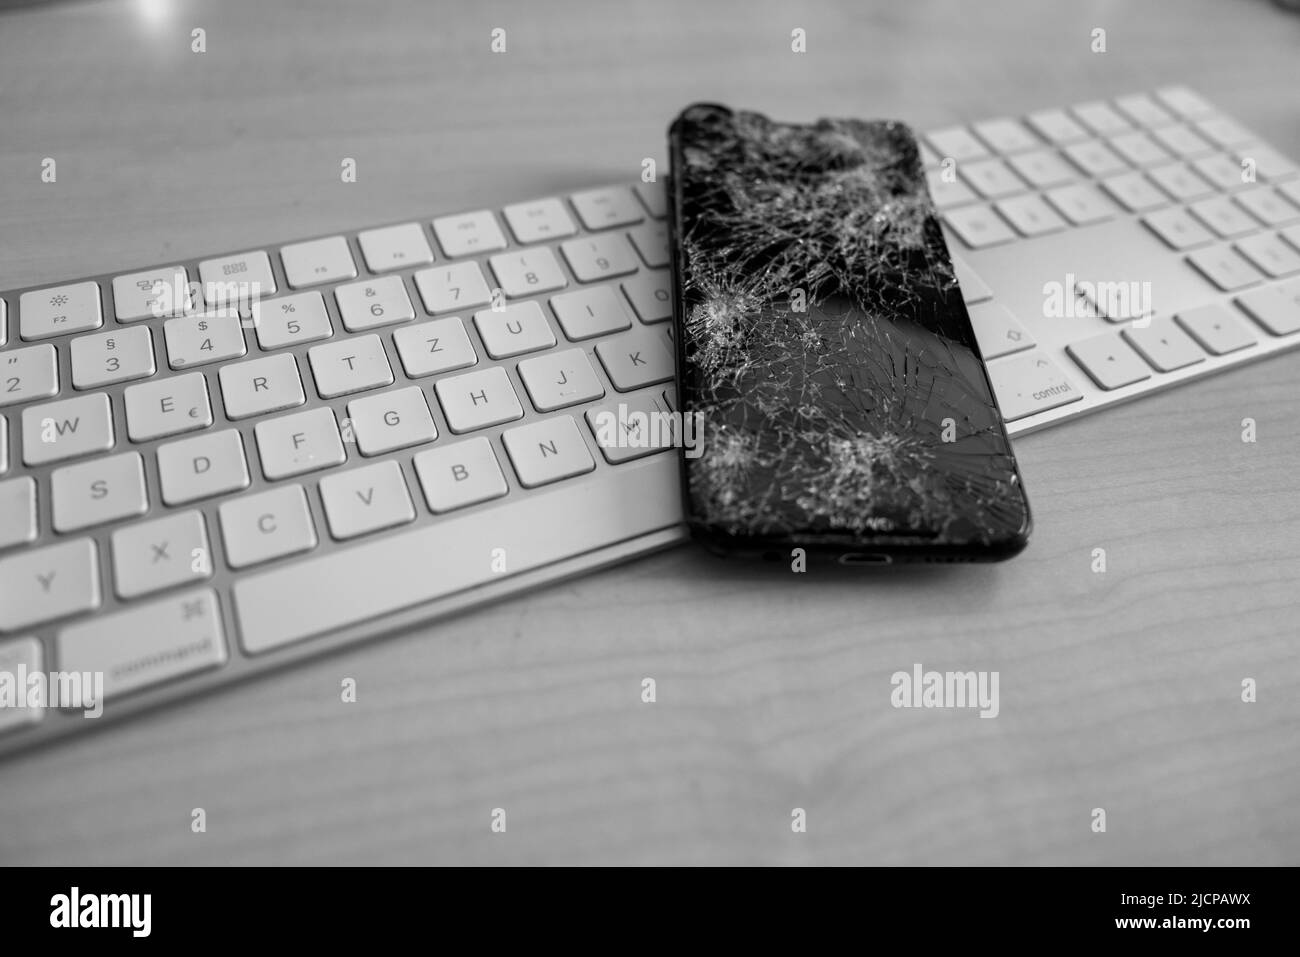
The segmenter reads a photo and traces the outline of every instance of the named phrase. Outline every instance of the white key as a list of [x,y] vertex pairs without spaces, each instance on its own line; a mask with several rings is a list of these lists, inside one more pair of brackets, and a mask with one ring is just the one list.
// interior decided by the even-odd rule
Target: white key
[[99,287],[96,282],[83,282],[22,293],[19,299],[19,334],[23,340],[37,340],[99,328],[103,323]]
[[195,306],[189,287],[189,278],[185,267],[173,266],[115,277],[112,282],[114,313],[119,322],[130,322],[148,318],[168,317],[183,315]]
[[1071,108],[1074,115],[1096,134],[1103,136],[1109,136],[1124,132],[1132,128],[1130,123],[1106,103],[1099,101],[1094,101],[1077,105]]
[[931,147],[925,141],[918,141],[919,154],[923,168],[926,170],[940,166],[940,159]]
[[974,190],[964,182],[945,170],[927,170],[925,176],[931,197],[937,209],[943,210],[968,203],[975,202],[978,198]]
[[667,215],[667,198],[665,185],[662,181],[650,182],[638,181],[634,186],[634,191],[652,217],[663,220]]
[[968,304],[980,302],[992,298],[992,293],[988,286],[974,270],[964,260],[952,255],[951,260],[955,277],[961,291],[964,303]]
[[667,267],[670,262],[668,232],[666,224],[662,222],[649,222],[634,228],[628,232],[628,237],[647,266],[651,268]]
[[506,206],[503,211],[507,223],[519,243],[527,244],[570,236],[577,232],[576,227],[560,200],[552,198],[538,200]]
[[140,326],[74,338],[70,345],[72,385],[77,390],[91,389],[114,383],[149,377],[156,372],[151,332],[147,326]]
[[304,491],[301,485],[289,485],[254,494],[242,496],[221,504],[218,511],[223,544],[228,565],[237,569],[312,549],[318,542]]
[[1149,169],[1147,175],[1158,185],[1176,200],[1185,203],[1210,195],[1213,191],[1212,187],[1202,178],[1182,163],[1175,163]]
[[394,380],[383,345],[377,335],[369,334],[310,348],[308,355],[318,394],[323,398],[330,398],[391,384]]
[[1276,278],[1300,272],[1300,255],[1290,246],[1271,234],[1265,233],[1238,240],[1235,244],[1236,249],[1260,270],[1270,277]]
[[996,152],[1003,153],[1011,153],[1034,149],[1040,146],[1042,142],[1015,119],[1003,118],[972,124],[976,134]]
[[960,171],[964,179],[973,186],[983,197],[991,199],[1026,192],[1027,186],[1000,160],[993,159],[962,164]]
[[632,273],[638,269],[637,258],[626,238],[621,234],[607,234],[566,241],[561,245],[562,252],[578,282],[592,282]]
[[572,203],[586,229],[597,230],[637,223],[644,218],[643,208],[626,187],[610,187],[574,193],[571,197]]
[[116,592],[122,599],[130,599],[182,584],[195,584],[213,576],[213,559],[202,514],[197,511],[185,511],[149,521],[135,523],[114,531],[111,537],[112,555]]
[[1256,231],[1260,226],[1227,196],[1216,196],[1196,203],[1189,208],[1196,218],[1211,228],[1222,238],[1229,238],[1242,235]]
[[953,159],[960,163],[965,161],[978,159],[988,156],[988,151],[972,133],[964,127],[957,126],[936,130],[926,134],[926,138],[940,157]]
[[1061,109],[1039,111],[1031,114],[1026,118],[1029,125],[1045,138],[1056,144],[1064,144],[1084,139],[1088,136],[1088,132]]
[[1015,171],[1032,185],[1040,189],[1069,183],[1078,179],[1078,172],[1057,153],[1052,150],[1039,150],[1010,157],[1008,161]]
[[1246,323],[1223,306],[1213,304],[1178,313],[1174,318],[1205,350],[1215,355],[1222,355],[1255,345],[1257,341]]
[[1135,131],[1114,137],[1109,141],[1112,149],[1134,166],[1143,167],[1168,162],[1174,158],[1144,133]]
[[1265,187],[1242,192],[1235,197],[1236,202],[1267,226],[1277,226],[1300,217],[1300,208],[1291,204],[1276,192]]
[[505,358],[550,347],[556,344],[556,339],[537,301],[526,301],[510,305],[500,311],[479,311],[474,316],[474,322],[486,350],[491,358]]
[[1123,159],[1102,142],[1097,140],[1091,140],[1065,147],[1063,151],[1066,156],[1085,173],[1094,177],[1100,177],[1127,170],[1128,166]]
[[1229,118],[1222,116],[1208,116],[1193,121],[1197,130],[1216,144],[1222,147],[1228,147],[1250,143],[1258,139],[1252,132]]
[[435,390],[449,427],[453,432],[462,433],[521,418],[524,413],[505,370],[500,367],[491,367],[480,371],[442,379],[436,383]]
[[1178,85],[1165,87],[1156,90],[1155,95],[1164,105],[1179,115],[1186,118],[1195,118],[1211,114],[1213,109],[1212,105],[1187,87]]
[[1224,246],[1193,252],[1188,255],[1187,259],[1196,269],[1223,291],[1233,291],[1258,282],[1265,277],[1245,259],[1231,248]]
[[1010,422],[1082,399],[1083,394],[1058,366],[1037,349],[1006,359],[990,363],[987,367],[1004,420]]
[[452,258],[505,248],[507,243],[492,213],[483,210],[474,212],[435,219],[432,223],[435,235],[445,254]]
[[450,317],[423,322],[396,330],[393,337],[405,374],[411,378],[426,376],[474,365],[478,360],[472,344],[460,318]]
[[240,317],[233,315],[203,314],[168,319],[163,325],[169,364],[172,369],[190,368],[239,357],[247,353]]
[[1211,143],[1187,126],[1177,125],[1152,130],[1152,136],[1159,144],[1172,153],[1183,158],[1192,158],[1212,151],[1214,147]]
[[42,344],[25,348],[13,349],[0,353],[0,407],[29,401],[38,398],[52,397],[58,393],[59,383],[56,352],[52,345]]
[[210,589],[182,593],[68,627],[57,636],[57,651],[61,669],[104,674],[103,697],[109,700],[223,665],[228,658],[216,596]]
[[492,303],[492,295],[477,263],[470,261],[436,267],[418,272],[414,278],[426,311],[433,315],[471,309]]
[[358,235],[358,241],[367,266],[373,272],[378,273],[433,262],[433,253],[419,223],[407,223],[394,226],[362,231]]
[[424,451],[414,456],[413,463],[429,510],[439,514],[503,496],[507,493],[507,484],[487,438],[475,438],[433,450]]
[[416,386],[351,401],[346,407],[355,440],[362,455],[371,456],[432,441],[437,438],[437,430],[422,390]]
[[652,384],[671,380],[674,376],[675,363],[665,338],[660,332],[648,329],[638,329],[600,342],[596,346],[596,352],[614,387],[622,393]]
[[1168,372],[1204,361],[1204,353],[1188,335],[1167,315],[1152,318],[1148,327],[1142,328],[1131,326],[1124,329],[1121,333],[1129,343],[1157,371]]
[[175,506],[247,488],[251,484],[240,433],[234,428],[162,445],[156,450],[162,499],[168,506]]
[[200,372],[173,377],[162,381],[131,386],[124,391],[128,436],[132,442],[140,442],[208,427],[213,422],[205,378]]
[[312,291],[253,303],[252,315],[259,346],[265,351],[329,338],[334,334],[321,293]]
[[219,381],[226,414],[229,419],[236,420],[303,405],[305,397],[296,362],[292,354],[279,354],[224,366],[219,371]]
[[1029,194],[999,201],[995,205],[996,210],[1024,236],[1034,236],[1067,228],[1065,221],[1055,212],[1037,195]]
[[1250,185],[1246,179],[1246,169],[1230,156],[1220,153],[1216,153],[1192,161],[1193,168],[1204,178],[1220,190],[1227,191],[1238,190]]
[[1213,241],[1214,236],[1183,209],[1175,208],[1152,213],[1143,218],[1143,222],[1167,243],[1173,249],[1182,250],[1205,244]]
[[984,360],[989,360],[1028,349],[1036,344],[1034,339],[1006,308],[995,302],[984,302],[967,308],[969,317]]
[[22,413],[23,462],[30,467],[112,449],[114,442],[114,431],[109,397],[101,392],[25,408]]
[[[0,643],[0,674],[15,675],[22,669],[29,674],[43,673],[45,668],[43,646],[37,638],[27,637]],[[25,695],[20,691],[16,701],[0,709],[0,734],[39,723],[44,717],[45,708],[34,703],[29,705]]]
[[272,295],[278,290],[267,253],[258,250],[201,261],[199,267],[205,304],[216,312],[225,306],[245,311],[258,299]]
[[344,540],[374,531],[404,524],[413,520],[415,513],[401,469],[396,461],[388,460],[324,477],[319,484],[327,523],[334,538]]
[[515,471],[524,487],[533,488],[594,470],[595,464],[575,420],[571,416],[562,415],[504,431],[502,438]]
[[83,538],[31,550],[24,550],[0,560],[0,634],[9,633],[51,620],[94,609],[101,604],[97,551],[93,541]]
[[1155,103],[1150,97],[1144,94],[1135,94],[1116,98],[1115,103],[1121,112],[1141,126],[1157,126],[1174,123],[1175,117]]
[[1074,360],[1093,380],[1101,388],[1109,391],[1150,378],[1150,370],[1134,350],[1117,335],[1108,333],[1074,342],[1067,346],[1067,351]]
[[35,481],[29,476],[20,476],[0,482],[0,549],[19,544],[35,541],[37,535],[36,488]]
[[989,206],[977,205],[950,210],[944,213],[944,220],[957,234],[967,246],[976,249],[1009,241],[1015,238],[1015,233]]
[[1051,190],[1045,194],[1050,203],[1063,215],[1074,224],[1079,225],[1101,221],[1112,217],[1117,211],[1117,207],[1095,187],[1089,184],[1075,184]]
[[388,276],[382,278],[343,285],[336,288],[335,294],[342,322],[347,331],[355,332],[395,323],[407,321],[414,318],[414,311],[401,276]]
[[585,417],[598,446],[608,463],[615,465],[677,447],[677,421],[671,414],[673,409],[662,393],[648,392],[629,396],[620,396],[618,402],[594,407],[588,410]]
[[489,264],[499,286],[508,298],[516,298],[538,294],[564,288],[568,282],[554,255],[549,247],[537,247],[497,255],[489,258]]
[[317,284],[355,278],[357,273],[351,252],[345,239],[341,235],[284,246],[280,251],[288,285],[295,289]]
[[1140,212],[1159,208],[1168,205],[1169,201],[1166,195],[1156,187],[1139,172],[1130,172],[1108,178],[1102,182],[1103,188],[1131,212]]
[[553,297],[550,301],[552,309],[566,337],[574,342],[632,328],[632,321],[621,298],[612,286],[604,285],[579,290]]
[[521,361],[518,367],[519,374],[535,407],[542,413],[603,397],[605,392],[583,349],[569,349]]
[[667,270],[643,273],[622,282],[622,288],[638,317],[643,323],[652,324],[667,321],[672,318],[672,295],[671,278]]
[[148,507],[142,459],[138,452],[128,452],[54,470],[51,477],[51,491],[53,526],[57,532],[64,533],[144,514]]
[[327,406],[258,423],[254,430],[264,476],[272,481],[342,464],[346,458],[333,411]]
[[1275,336],[1290,335],[1300,330],[1300,280],[1292,280],[1246,293],[1237,299],[1238,305],[1271,334]]

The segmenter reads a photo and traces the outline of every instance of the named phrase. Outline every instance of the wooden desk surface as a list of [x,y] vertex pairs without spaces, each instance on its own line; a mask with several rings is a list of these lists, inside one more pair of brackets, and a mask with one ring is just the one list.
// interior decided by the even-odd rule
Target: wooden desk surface
[[[687,547],[296,669],[0,765],[0,863],[496,862],[787,863],[1300,863],[1300,457],[1299,354],[1289,354],[1016,441],[1037,524],[1029,551],[1007,565],[903,571],[830,582],[720,562]],[[1102,2],[716,3],[670,0],[647,4],[211,3],[58,3],[0,12],[0,287],[56,280],[632,178],[646,155],[662,158],[666,122],[692,99],[734,102],[793,119],[824,115],[901,116],[920,128],[1185,82],[1300,156],[1300,19],[1261,1]],[[916,662],[940,669],[1001,671],[1001,716],[892,709],[889,675]],[[58,158],[58,187],[40,184],[40,161]],[[507,28],[507,55],[488,53],[491,28]],[[1259,703],[1240,703],[1241,678],[1258,679]],[[358,160],[359,182],[339,183],[343,156]],[[341,678],[358,680],[359,702],[340,703]],[[1108,53],[1089,52],[1090,30],[1107,29]],[[190,53],[191,28],[207,29],[207,54]],[[640,703],[642,677],[657,679],[658,703]],[[808,833],[791,834],[791,808],[807,809]],[[1091,833],[1091,808],[1107,809],[1108,833]],[[1258,444],[1241,443],[1240,421],[1258,420]],[[507,834],[490,833],[493,807],[507,809]],[[808,53],[790,53],[792,28],[807,30]],[[193,807],[207,810],[207,833],[190,833]],[[1089,570],[1095,547],[1108,550],[1108,573]]]

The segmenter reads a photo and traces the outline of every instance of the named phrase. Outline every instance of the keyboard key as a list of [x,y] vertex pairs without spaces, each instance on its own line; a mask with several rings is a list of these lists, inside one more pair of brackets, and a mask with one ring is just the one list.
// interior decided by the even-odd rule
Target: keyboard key
[[1184,159],[1199,156],[1213,151],[1214,145],[1187,126],[1175,125],[1150,131],[1154,139],[1167,150]]
[[300,485],[289,485],[254,494],[242,496],[221,504],[218,511],[222,537],[227,562],[232,568],[239,569],[289,555],[311,550],[317,545],[317,538],[304,491]]
[[[28,674],[43,673],[45,668],[43,646],[36,638],[29,637],[0,643],[0,674],[16,675],[22,669]],[[0,709],[0,735],[37,724],[43,719],[45,709],[38,705],[28,705],[24,692],[19,692],[15,701]]]
[[1152,168],[1148,172],[1148,176],[1175,200],[1185,203],[1211,195],[1214,189],[1202,178],[1181,162]]
[[1234,245],[1236,249],[1267,276],[1275,278],[1290,275],[1300,271],[1300,255],[1290,246],[1272,234],[1265,233],[1238,240]]
[[582,223],[588,230],[597,230],[637,223],[644,219],[643,208],[628,189],[620,186],[585,191],[573,194],[571,201]]
[[527,301],[509,306],[500,311],[481,311],[474,314],[474,322],[486,350],[492,358],[505,358],[550,347],[556,344],[556,340],[541,308],[536,301]]
[[323,283],[355,278],[357,274],[352,254],[345,239],[341,235],[327,238],[292,244],[282,247],[281,256],[288,285],[295,289]]
[[668,271],[657,271],[644,273],[622,282],[622,288],[638,317],[643,323],[650,324],[668,321],[672,318],[672,294],[671,279]]
[[449,427],[453,432],[462,433],[521,418],[524,413],[505,370],[500,367],[490,367],[483,370],[438,380],[435,390]]
[[161,497],[168,506],[175,506],[247,488],[251,484],[240,433],[234,428],[162,445],[157,450]]
[[416,386],[355,400],[347,404],[347,412],[358,448],[363,455],[371,456],[432,441],[437,438],[437,430],[422,390]]
[[377,335],[369,334],[313,347],[307,352],[318,394],[323,398],[331,398],[391,384],[394,379],[383,345]]
[[1119,209],[1094,186],[1082,183],[1057,188],[1045,193],[1046,197],[1057,210],[1071,222],[1077,225],[1092,223],[1111,218]]
[[104,674],[103,698],[110,700],[157,685],[221,666],[228,658],[216,597],[209,588],[184,593],[66,627],[57,637],[57,654],[62,670]]
[[330,338],[334,333],[321,293],[314,291],[253,303],[252,315],[259,346],[265,351]]
[[628,236],[644,262],[649,268],[660,268],[668,266],[670,262],[668,231],[665,222],[648,222],[629,231]]
[[59,386],[56,351],[52,345],[43,344],[26,348],[12,349],[0,354],[0,407],[53,396],[58,393]]
[[123,599],[130,599],[180,585],[197,583],[213,577],[213,562],[203,517],[200,512],[191,510],[148,521],[135,523],[115,531],[110,537],[116,594]]
[[618,402],[590,408],[586,414],[587,423],[606,461],[612,466],[678,447],[677,417],[670,415],[673,409],[663,396],[653,391],[629,396],[620,396]]
[[542,413],[603,397],[605,392],[583,349],[571,349],[551,353],[519,362],[519,374],[535,408]]
[[560,415],[527,425],[503,431],[502,439],[520,482],[525,488],[533,488],[594,470],[595,464],[575,421],[570,415]]
[[552,309],[566,337],[574,342],[632,328],[632,322],[621,298],[612,286],[602,285],[554,296],[550,301]]
[[335,295],[342,323],[349,332],[356,332],[413,319],[415,314],[401,276],[388,276],[382,278],[343,285],[335,288]]
[[927,170],[925,175],[931,197],[937,209],[942,210],[968,203],[975,202],[978,198],[975,192],[963,181],[944,170]]
[[405,374],[412,379],[474,365],[478,360],[472,344],[458,316],[432,320],[401,328],[394,333],[394,340]]
[[346,458],[333,411],[327,407],[322,407],[258,423],[254,430],[264,477],[273,481],[343,464]]
[[1223,306],[1215,304],[1184,311],[1174,316],[1178,323],[1207,351],[1215,355],[1222,355],[1255,345],[1257,340],[1251,333],[1246,323]]
[[198,264],[206,306],[218,312],[225,306],[246,312],[258,299],[272,295],[278,290],[267,253],[258,250],[229,256],[205,260]]
[[560,247],[577,281],[584,283],[607,279],[632,273],[638,269],[637,259],[627,239],[622,234],[607,234],[598,236],[566,241]]
[[994,302],[986,302],[968,307],[969,317],[984,359],[989,360],[1031,348],[1036,344],[1029,332],[1016,320],[1006,308]]
[[596,352],[611,382],[618,391],[625,392],[673,379],[675,363],[666,339],[658,330],[638,329],[597,343]]
[[995,153],[1014,153],[1034,149],[1041,146],[1041,141],[1016,120],[1007,118],[1002,118],[973,124],[974,131]]
[[1116,98],[1115,104],[1121,112],[1140,126],[1150,127],[1173,123],[1176,118],[1161,107],[1150,97],[1144,94],[1135,94]]
[[534,201],[506,206],[503,211],[507,224],[519,243],[526,244],[567,237],[576,233],[577,229],[561,201],[553,197]]
[[151,332],[145,325],[74,338],[70,344],[72,386],[78,390],[92,389],[115,383],[150,377],[156,372]]
[[65,533],[130,517],[144,514],[148,507],[142,460],[139,452],[128,452],[54,470],[51,476],[52,519],[55,531]]
[[372,272],[379,273],[433,262],[433,254],[422,228],[419,223],[406,223],[389,227],[362,231],[358,235],[358,242],[368,269]]
[[941,159],[951,158],[959,163],[983,158],[989,155],[988,151],[972,133],[964,127],[956,126],[933,131],[925,136]]
[[505,248],[507,243],[492,213],[486,210],[438,218],[432,222],[435,235],[445,254],[451,258],[487,252]]
[[1213,113],[1213,107],[1205,100],[1193,91],[1184,86],[1166,86],[1155,91],[1155,95],[1163,104],[1181,117],[1191,119],[1208,115]]
[[[97,551],[93,541],[83,538],[31,550],[25,550],[0,559],[0,633],[10,633],[52,620],[97,608],[101,602]],[[70,668],[65,661],[63,668]]]
[[1158,208],[1168,205],[1169,199],[1139,172],[1131,172],[1111,177],[1102,182],[1103,188],[1131,212],[1140,212]]
[[977,249],[1009,241],[1015,238],[1015,234],[1007,224],[988,206],[976,205],[946,211],[943,215],[944,220],[957,234],[967,246]]
[[1116,334],[1104,334],[1071,343],[1067,347],[1067,352],[1098,386],[1109,391],[1150,378],[1150,370],[1134,350]]
[[1300,330],[1300,280],[1291,280],[1284,283],[1271,285],[1242,295],[1236,300],[1238,305],[1260,325],[1274,336],[1290,335]]
[[99,285],[94,282],[83,282],[23,293],[19,298],[19,333],[23,340],[39,340],[98,328],[103,324]]
[[1204,361],[1204,353],[1188,335],[1167,315],[1152,318],[1149,325],[1143,328],[1131,326],[1122,331],[1123,338],[1158,372],[1169,372]]
[[1041,135],[1055,144],[1066,144],[1087,138],[1088,132],[1061,109],[1052,109],[1032,113],[1027,118],[1027,123]]
[[1144,133],[1136,131],[1119,135],[1110,139],[1109,144],[1114,151],[1134,166],[1143,167],[1171,161],[1173,157]]
[[279,354],[224,366],[219,371],[219,381],[226,414],[229,419],[238,420],[298,406],[305,403],[305,397],[295,358],[290,354]]
[[1063,151],[1066,157],[1088,175],[1094,177],[1100,177],[1127,170],[1128,166],[1122,158],[1100,141],[1091,140],[1065,147]]
[[553,253],[549,247],[537,247],[497,255],[489,258],[489,264],[497,283],[507,298],[518,298],[552,291],[566,287],[568,282]]
[[1193,124],[1199,132],[1216,144],[1222,147],[1229,147],[1251,143],[1258,139],[1254,134],[1236,122],[1223,116],[1212,116],[1196,119]]
[[1002,200],[995,204],[996,210],[1024,236],[1033,236],[1064,229],[1067,224],[1039,196],[1030,194]]
[[1132,128],[1131,124],[1107,104],[1101,101],[1095,101],[1076,105],[1071,108],[1071,113],[1095,134],[1102,136],[1111,136],[1128,131]]
[[320,481],[320,489],[325,515],[332,537],[345,540],[375,531],[408,523],[415,518],[415,513],[401,468],[396,461],[389,460],[327,476]]
[[1008,161],[1018,174],[1036,188],[1041,189],[1073,182],[1079,175],[1076,169],[1053,150],[1038,150],[1010,157]]
[[1209,243],[1214,239],[1213,235],[1194,219],[1183,209],[1177,208],[1156,212],[1144,217],[1143,222],[1173,249],[1182,250]]
[[1002,361],[990,363],[987,367],[1004,420],[1011,422],[1082,399],[1083,394],[1056,364],[1038,351],[1034,350]]
[[1264,276],[1245,259],[1229,247],[1224,246],[1193,252],[1186,258],[1193,266],[1220,289],[1224,291],[1234,291],[1262,280]]
[[1258,223],[1249,216],[1226,196],[1216,196],[1198,202],[1189,207],[1194,216],[1208,226],[1221,238],[1229,238],[1253,232],[1259,228]]
[[988,286],[966,262],[958,257],[952,255],[951,260],[955,277],[958,282],[965,304],[970,304],[992,299],[992,293]]
[[0,549],[19,544],[35,541],[38,531],[36,505],[36,482],[29,476],[19,476],[0,482]]
[[114,431],[109,397],[101,392],[25,408],[22,413],[23,462],[30,467],[110,450],[114,444]]
[[962,164],[960,175],[984,197],[991,199],[1026,192],[1027,186],[1000,160],[993,159]]
[[475,438],[437,449],[418,453],[412,461],[429,509],[439,514],[503,496],[507,493],[507,487],[498,462],[487,438]]
[[172,369],[196,367],[245,355],[246,349],[241,320],[238,316],[205,314],[167,319],[163,328],[169,364]]
[[415,274],[415,281],[426,311],[433,315],[477,308],[492,303],[492,295],[477,263],[470,261],[424,270]]
[[196,306],[190,293],[188,273],[184,267],[173,266],[115,277],[112,282],[115,318],[120,322],[130,322],[148,318],[180,316]]
[[1235,197],[1236,202],[1267,226],[1277,226],[1300,217],[1300,209],[1281,197],[1275,190],[1260,188],[1242,192]]
[[124,391],[128,436],[132,442],[140,442],[208,427],[213,422],[205,378],[201,372],[173,377],[162,381],[131,386]]
[[1226,191],[1239,190],[1248,185],[1244,177],[1245,169],[1229,155],[1216,153],[1192,161],[1193,168],[1204,178],[1220,190]]
[[664,183],[639,181],[634,186],[635,192],[652,217],[658,219],[664,219],[667,215],[667,197]]

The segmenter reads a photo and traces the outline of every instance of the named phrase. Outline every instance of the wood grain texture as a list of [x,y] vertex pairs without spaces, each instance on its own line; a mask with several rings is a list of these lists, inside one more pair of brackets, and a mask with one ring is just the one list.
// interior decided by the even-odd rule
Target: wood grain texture
[[[311,664],[0,765],[0,863],[1034,863],[1300,863],[1300,588],[1300,430],[1294,353],[1016,441],[1037,525],[1027,553],[1004,566],[932,568],[828,579],[723,562],[686,547]],[[0,14],[0,287],[43,282],[544,194],[635,176],[645,155],[663,158],[664,127],[687,101],[741,103],[790,120],[825,114],[902,117],[920,128],[1189,81],[1294,156],[1300,153],[1299,20],[1264,2],[815,2],[596,4],[213,2],[171,5],[172,14],[151,25],[133,2],[47,4]],[[1001,671],[1001,716],[893,710],[888,676],[912,665]],[[487,36],[496,25],[508,29],[508,54],[491,56]],[[44,156],[59,159],[57,188],[39,182]],[[1258,678],[1259,703],[1239,703],[1239,681]],[[1107,28],[1109,53],[1088,52],[1092,27]],[[791,834],[790,808],[808,809],[809,833]],[[339,183],[343,156],[357,158],[359,183]],[[491,808],[508,809],[508,833],[489,833]],[[1091,808],[1107,808],[1109,833],[1089,832]],[[793,27],[808,30],[808,54],[788,52]],[[358,680],[359,702],[340,704],[341,678]],[[207,29],[207,54],[188,52],[192,27]],[[1243,417],[1258,419],[1259,443],[1239,441]],[[642,677],[658,680],[658,703],[639,702]],[[207,810],[207,834],[190,833],[191,808]],[[1090,572],[1092,548],[1107,549],[1109,572]]]

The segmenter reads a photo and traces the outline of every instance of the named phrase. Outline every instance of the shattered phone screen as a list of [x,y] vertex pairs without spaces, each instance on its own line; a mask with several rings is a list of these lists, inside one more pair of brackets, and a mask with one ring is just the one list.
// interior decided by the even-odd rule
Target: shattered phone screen
[[694,417],[698,449],[685,460],[688,519],[698,536],[736,548],[799,544],[828,549],[863,547],[906,558],[1001,558],[1022,548],[1030,528],[1028,505],[925,182],[914,137],[902,123],[823,119],[809,126],[773,122],[760,114],[698,104],[682,112],[670,131],[677,331],[683,413]]

